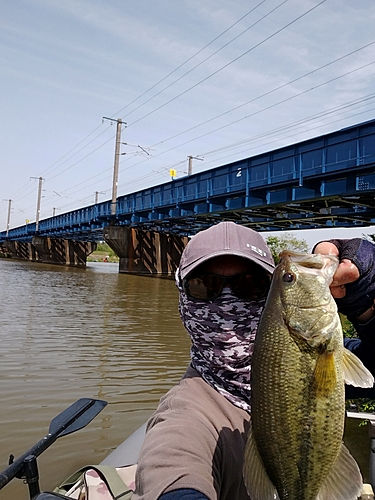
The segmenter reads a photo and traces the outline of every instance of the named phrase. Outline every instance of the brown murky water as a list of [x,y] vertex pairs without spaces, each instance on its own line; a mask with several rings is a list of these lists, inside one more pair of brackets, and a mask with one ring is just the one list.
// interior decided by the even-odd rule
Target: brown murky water
[[[42,489],[50,489],[81,466],[90,463],[98,463],[112,450],[143,423],[155,407],[159,399],[183,374],[189,360],[189,340],[181,324],[177,310],[178,294],[173,281],[166,279],[120,275],[117,264],[103,263],[90,263],[86,270],[22,262],[0,260],[0,471],[6,467],[10,452],[17,457],[47,434],[50,421],[73,402],[82,397],[92,397],[106,400],[109,404],[85,429],[60,439],[41,455],[38,461]],[[0,499],[24,500],[28,498],[28,488],[19,480],[15,480],[0,492]]]
[[[38,458],[41,489],[51,489],[77,469],[89,463],[98,463],[147,419],[161,397],[183,374],[189,359],[189,340],[181,324],[177,309],[178,295],[173,280],[118,274],[118,264],[102,263],[90,263],[86,270],[16,261],[0,260],[0,470],[6,468],[9,454],[20,455],[47,434],[50,421],[80,397],[92,397],[106,400],[109,404],[85,429],[60,439]],[[347,440],[366,477],[369,446],[366,427],[358,428],[358,421],[350,424]],[[0,500],[23,500],[28,498],[28,488],[19,480],[14,480],[0,492]]]

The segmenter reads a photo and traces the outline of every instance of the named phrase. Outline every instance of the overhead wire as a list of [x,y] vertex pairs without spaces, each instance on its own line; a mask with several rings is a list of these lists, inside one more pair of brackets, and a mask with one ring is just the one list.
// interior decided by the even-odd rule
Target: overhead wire
[[282,132],[288,129],[293,126],[307,123],[313,119],[318,119],[339,111],[345,110],[354,106],[358,106],[360,104],[366,103],[370,100],[375,99],[375,93],[372,93],[339,106],[334,107],[324,111],[298,120],[290,124],[281,126],[271,130],[272,131],[267,131],[252,137],[209,151],[203,153],[199,156],[206,156],[222,151],[234,148],[255,140],[272,135],[276,132]]
[[[126,115],[126,120],[134,112],[136,111],[152,100],[159,95],[185,77],[217,54],[244,34],[272,14],[289,0],[283,0],[280,4],[275,7],[262,17],[244,30],[226,43],[214,52],[201,61],[178,78],[162,89],[157,93],[152,96],[137,107],[132,110]],[[253,8],[249,13],[252,12],[264,2],[262,2]],[[167,104],[173,101],[169,101]]]
[[191,127],[171,136],[170,137],[152,145],[153,148],[163,143],[164,144],[169,141],[209,123],[246,106],[274,93],[305,78],[334,64],[375,44],[375,40],[360,47],[323,65],[293,79],[255,97],[243,103],[217,115],[198,124]]
[[[72,148],[59,159],[50,165],[47,169],[42,172],[42,175],[46,175],[48,171],[67,156],[90,137],[97,130],[103,125],[101,124],[98,126],[83,139],[80,141]],[[98,137],[104,133],[103,131],[102,133],[97,136],[85,146],[82,148],[72,156],[67,159],[62,163],[64,163],[77,154],[83,149],[93,142]],[[59,167],[55,167],[55,169],[52,169],[52,173],[57,168]]]
[[[294,137],[296,133],[295,127],[303,125],[304,127],[303,131],[310,131],[320,127],[320,124],[312,128],[306,128],[305,125],[310,122],[314,121],[333,114],[337,115],[340,110],[342,114],[348,111],[348,108],[354,107],[363,107],[367,101],[375,99],[375,94],[371,94],[361,99],[358,99],[344,105],[336,107],[296,121],[289,124],[251,137],[242,141],[239,141],[230,145],[206,152],[202,153],[198,156],[204,156],[206,158],[211,155],[231,149],[234,149],[250,142],[255,142],[273,135],[293,129],[293,133],[286,136],[284,135],[279,135],[273,142],[278,142],[287,138]],[[347,117],[353,117],[375,109],[374,107],[373,107],[359,113],[352,113]],[[343,118],[341,118],[324,123],[326,126],[339,121]],[[245,150],[237,151],[237,154],[241,154],[249,151],[249,147]],[[216,157],[215,162],[228,158],[228,156],[217,158]],[[262,142],[261,146],[269,145],[270,141],[266,143]],[[254,147],[259,148],[259,145]]]
[[192,90],[217,74],[239,60],[243,57],[286,29],[301,19],[326,2],[326,0],[322,0],[320,2],[306,11],[305,12],[286,24],[284,26],[262,40],[238,56],[227,63],[196,83],[158,107],[139,118],[128,125],[129,127],[134,125],[174,101]]
[[[263,0],[254,7],[218,35],[207,44],[186,60],[171,72],[127,105],[114,114],[117,115],[129,106],[169,77],[179,69],[185,65],[191,60],[198,55],[213,43],[257,9],[261,5],[267,1]],[[105,132],[105,130],[96,136],[88,143],[73,154],[62,163],[51,170],[50,169],[57,164],[72,152],[98,129],[102,126],[99,125],[83,139],[72,148],[58,160],[57,160],[41,173],[45,176],[49,171],[53,172],[59,168],[65,163],[87,147]],[[114,139],[112,137],[101,144],[91,152],[81,158],[60,173],[64,173],[71,168],[75,166],[96,151],[112,140]],[[49,179],[50,180],[61,174],[56,174],[55,176]],[[173,83],[168,86],[169,88]]]
[[[322,0],[322,1],[306,11],[302,14],[266,38],[231,61],[188,89],[168,101],[154,110],[148,113],[131,124],[131,126],[153,113],[157,111],[166,105],[180,97],[193,88],[199,85],[225,68],[259,46],[291,25],[324,3],[327,0]],[[93,150],[72,164],[49,179],[51,180],[77,165],[79,163],[98,150],[114,138],[110,138]],[[258,23],[289,0],[284,0],[283,2],[266,14],[252,26]],[[263,3],[262,1],[257,7]],[[249,13],[253,11],[252,9]],[[81,148],[81,150],[85,148]]]
[[[271,130],[248,138],[244,140],[210,151],[201,153],[196,156],[204,157],[205,161],[205,166],[197,169],[196,173],[202,169],[207,170],[207,157],[216,153],[225,151],[228,149],[232,149],[247,143],[259,141],[260,139],[265,138],[296,127],[297,126],[304,125],[313,120],[321,119],[323,117],[339,111],[343,111],[352,106],[357,106],[362,102],[375,98],[375,94],[373,94],[352,102],[352,103],[330,109],[325,112],[321,112],[311,116]],[[275,140],[260,144],[262,147],[291,137],[295,137],[297,131],[293,129],[293,133],[286,136],[284,135],[279,135]],[[233,157],[233,153],[228,156],[224,156],[215,159],[215,166],[217,166],[217,162],[227,158],[232,158],[232,161],[237,161]],[[347,117],[352,117],[360,115],[368,111],[368,109],[359,113],[352,113]],[[304,127],[304,132],[313,130],[322,126],[320,125],[309,128]],[[238,154],[247,153],[251,149],[247,148],[245,149],[236,153]],[[324,123],[327,125],[340,121],[342,118]],[[259,151],[259,144],[252,149],[257,148]],[[375,108],[369,108],[370,111]]]
[[203,47],[196,52],[173,70],[145,91],[140,95],[118,111],[114,114],[117,116],[126,109],[160,84],[171,76],[211,45],[220,38],[231,29],[239,23],[254,11],[261,5],[268,0],[263,0],[232,24]]
[[[202,138],[224,129],[232,125],[271,109],[281,104],[283,104],[314,90],[315,90],[344,77],[354,73],[369,66],[374,64],[375,60],[371,62],[366,64],[352,70],[330,79],[317,85],[311,87],[293,95],[285,98],[270,105],[255,111],[231,122],[204,133],[198,136],[176,145],[163,152],[153,156],[153,158],[174,150],[198,140]],[[141,162],[137,162],[136,164],[131,167],[136,166],[148,160],[146,159]]]

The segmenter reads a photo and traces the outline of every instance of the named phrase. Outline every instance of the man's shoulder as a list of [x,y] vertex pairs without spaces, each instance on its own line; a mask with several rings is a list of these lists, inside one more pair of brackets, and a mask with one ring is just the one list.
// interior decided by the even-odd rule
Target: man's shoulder
[[167,418],[180,417],[183,413],[183,420],[192,422],[197,419],[202,422],[210,422],[220,426],[225,425],[230,426],[249,419],[249,415],[242,409],[234,405],[215,389],[205,381],[195,369],[189,367],[180,382],[166,393],[161,399],[157,409],[154,414],[157,420]]
[[175,406],[190,407],[192,402],[197,401],[201,403],[212,399],[221,399],[221,395],[206,382],[195,369],[189,366],[184,375],[181,379],[180,382],[170,389],[161,399],[159,407],[166,404]]

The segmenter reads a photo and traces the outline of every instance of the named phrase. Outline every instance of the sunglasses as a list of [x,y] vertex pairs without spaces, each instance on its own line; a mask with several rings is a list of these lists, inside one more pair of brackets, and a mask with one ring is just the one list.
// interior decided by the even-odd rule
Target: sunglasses
[[215,299],[221,295],[224,287],[227,285],[231,288],[233,294],[238,298],[248,300],[258,300],[266,297],[270,286],[271,278],[263,272],[257,273],[242,273],[229,276],[224,276],[210,273],[194,275],[183,280],[183,289],[187,296],[194,299],[202,299],[211,300]]

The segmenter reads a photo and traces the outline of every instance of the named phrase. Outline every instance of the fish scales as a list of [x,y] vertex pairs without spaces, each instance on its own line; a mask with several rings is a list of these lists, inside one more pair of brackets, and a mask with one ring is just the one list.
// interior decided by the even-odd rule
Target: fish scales
[[332,258],[308,254],[295,254],[285,251],[281,256],[281,262],[275,271],[268,299],[258,330],[252,360],[252,426],[245,455],[244,479],[252,500],[263,500],[278,498],[282,500],[322,500],[326,498],[353,499],[358,497],[362,487],[362,479],[357,465],[342,444],[345,416],[344,371],[343,361],[344,353],[342,332],[337,309],[328,287],[338,263]]
[[[287,332],[281,328],[273,332],[278,339],[277,343],[267,335],[263,337],[260,350],[256,350],[253,355],[252,373],[254,382],[252,391],[253,407],[252,418],[254,436],[260,449],[262,458],[271,480],[275,485],[283,498],[304,499],[315,499],[328,466],[336,459],[343,434],[344,416],[342,409],[344,402],[344,389],[336,391],[324,401],[315,399],[312,379],[316,361],[316,354],[312,348],[300,349]],[[330,447],[331,452],[322,459],[322,447],[328,440],[336,442],[336,447]],[[310,496],[305,496],[305,487],[309,482]],[[264,350],[269,352],[267,359],[261,354]],[[259,410],[254,410],[254,406],[259,402]],[[284,489],[290,496],[283,496]],[[285,370],[289,366],[293,366],[293,370]],[[257,360],[260,353],[261,359]]]

